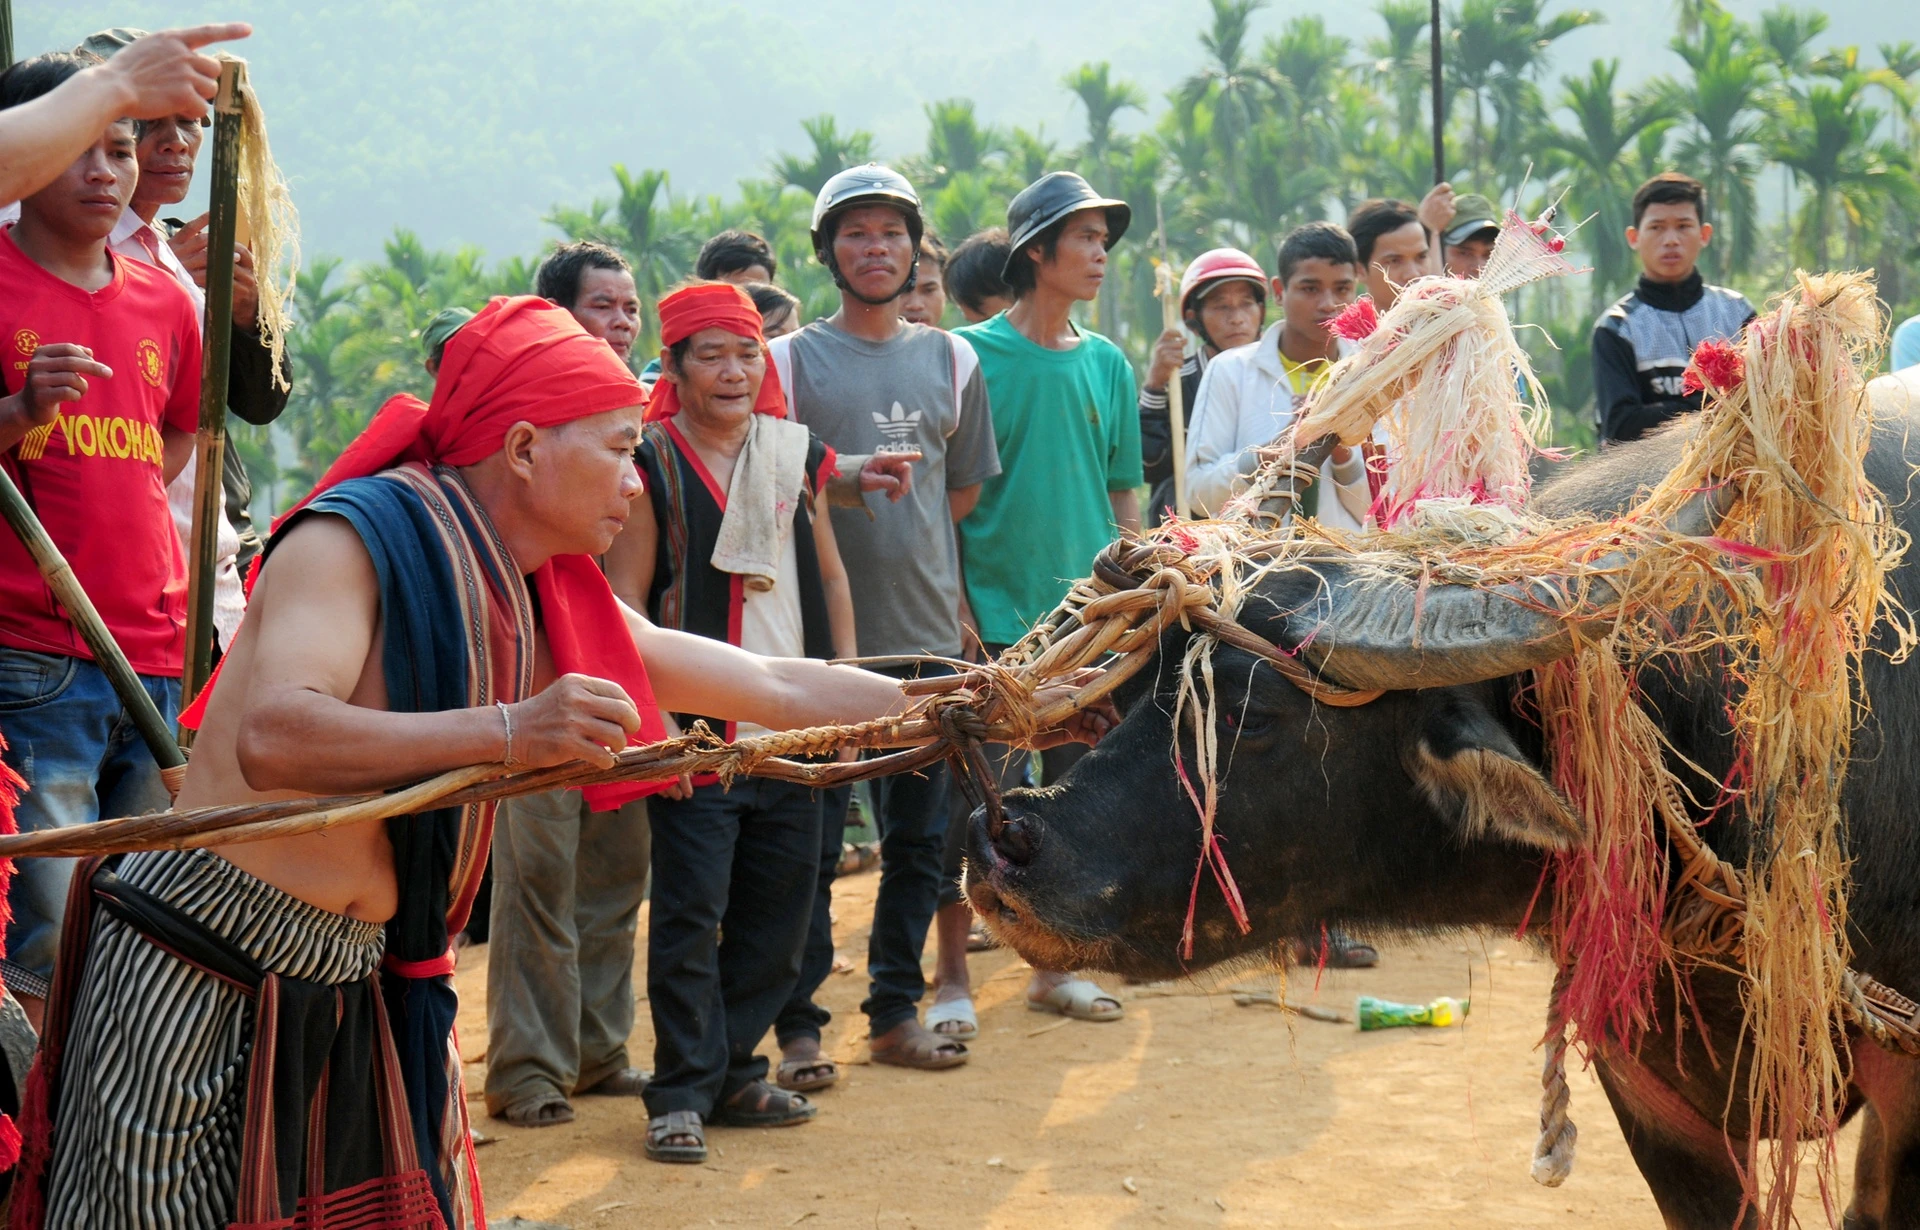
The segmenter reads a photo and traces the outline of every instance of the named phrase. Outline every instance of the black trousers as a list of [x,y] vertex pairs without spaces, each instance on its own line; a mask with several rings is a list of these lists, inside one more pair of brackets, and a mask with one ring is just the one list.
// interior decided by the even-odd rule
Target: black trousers
[[791,996],[778,1015],[774,1027],[777,1040],[783,1047],[795,1037],[808,1036],[818,1040],[833,1017],[829,1011],[815,1002],[813,997],[831,972],[834,950],[831,913],[832,888],[841,858],[852,785],[822,789],[822,819],[818,869],[810,922],[801,960],[799,979]]
[[652,891],[647,983],[656,1042],[654,1079],[644,1094],[649,1114],[656,1117],[677,1109],[707,1114],[745,1085],[765,1077],[768,1065],[755,1049],[795,990],[809,929],[820,858],[822,802],[819,793],[800,785],[750,777],[736,780],[730,791],[716,785],[698,787],[687,800],[651,799]]

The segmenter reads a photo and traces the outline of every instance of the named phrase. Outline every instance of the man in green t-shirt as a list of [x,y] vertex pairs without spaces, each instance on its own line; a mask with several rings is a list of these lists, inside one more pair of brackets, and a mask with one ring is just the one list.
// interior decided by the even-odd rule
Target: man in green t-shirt
[[[966,592],[980,638],[991,652],[1018,640],[1065,596],[1073,580],[1089,575],[1094,557],[1123,530],[1140,530],[1138,488],[1143,482],[1136,389],[1132,367],[1115,343],[1072,324],[1073,306],[1095,299],[1107,271],[1108,251],[1129,226],[1130,208],[1123,202],[1101,197],[1079,175],[1056,171],[1028,186],[1008,206],[1009,253],[1004,276],[1014,293],[1013,307],[985,321],[955,330],[975,350],[985,379],[1002,473],[983,482],[978,504],[958,526]],[[1082,1019],[1114,1020],[1124,1011],[1119,1001],[1089,980],[1037,969],[1027,992],[1030,1005]],[[1044,771],[1051,782],[1072,761],[1048,755]],[[1009,775],[1018,778],[1020,757],[1015,757]]]

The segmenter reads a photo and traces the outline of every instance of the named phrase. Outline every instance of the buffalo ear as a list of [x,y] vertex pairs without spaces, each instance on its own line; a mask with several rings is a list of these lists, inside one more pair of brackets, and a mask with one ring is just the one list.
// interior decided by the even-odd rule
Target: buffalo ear
[[1458,818],[1464,836],[1473,839],[1491,836],[1546,850],[1563,851],[1579,845],[1586,837],[1585,824],[1497,721],[1482,700],[1463,689],[1443,689],[1431,694],[1408,758],[1413,776],[1437,808]]

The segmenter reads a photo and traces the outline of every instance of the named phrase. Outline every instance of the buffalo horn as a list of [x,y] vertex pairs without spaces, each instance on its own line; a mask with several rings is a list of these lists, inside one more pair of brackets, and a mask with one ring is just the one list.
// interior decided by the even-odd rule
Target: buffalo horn
[[[1431,584],[1422,593],[1416,581],[1363,568],[1354,561],[1332,557],[1305,562],[1265,580],[1242,618],[1254,618],[1261,598],[1273,605],[1282,646],[1298,651],[1321,676],[1352,689],[1405,690],[1459,685],[1521,672],[1563,658],[1573,651],[1576,632],[1590,639],[1604,633],[1607,619],[1567,620],[1559,613],[1579,608],[1603,610],[1617,599],[1617,589],[1601,574],[1560,584],[1544,579],[1483,588],[1459,584]],[[1667,527],[1675,534],[1692,537],[1712,534],[1732,502],[1731,490],[1723,486],[1697,495],[1681,508]],[[1624,548],[1595,560],[1595,572],[1617,571],[1632,561]]]

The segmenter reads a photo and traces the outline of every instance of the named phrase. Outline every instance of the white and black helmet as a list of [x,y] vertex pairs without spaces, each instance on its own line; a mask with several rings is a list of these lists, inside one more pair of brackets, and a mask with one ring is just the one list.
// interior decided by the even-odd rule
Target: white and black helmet
[[[850,290],[842,278],[832,254],[835,220],[847,210],[865,205],[883,205],[897,209],[905,219],[914,252],[917,257],[924,232],[921,201],[911,183],[896,171],[876,162],[840,171],[828,180],[817,195],[811,220],[810,235],[816,257],[828,270],[841,290]],[[899,293],[903,294],[912,289],[917,278],[917,266],[910,263],[908,275]]]

